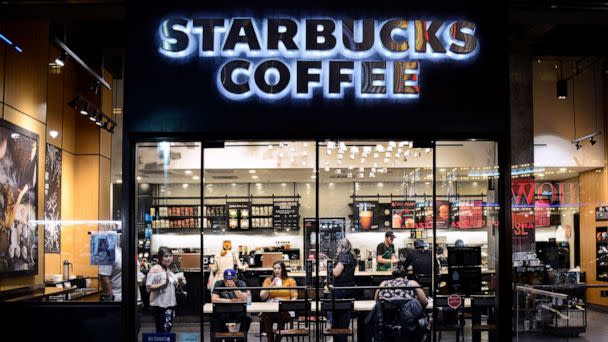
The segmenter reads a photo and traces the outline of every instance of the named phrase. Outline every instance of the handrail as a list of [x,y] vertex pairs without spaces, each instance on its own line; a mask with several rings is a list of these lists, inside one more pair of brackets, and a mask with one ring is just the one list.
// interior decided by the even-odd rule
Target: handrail
[[516,290],[522,292],[537,294],[559,299],[567,299],[569,295],[559,293],[541,290],[526,286],[516,286]]

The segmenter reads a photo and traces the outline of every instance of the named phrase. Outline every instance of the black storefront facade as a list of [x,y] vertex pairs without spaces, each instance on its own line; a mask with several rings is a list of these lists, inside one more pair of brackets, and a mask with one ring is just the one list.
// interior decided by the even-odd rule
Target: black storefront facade
[[143,142],[200,141],[204,149],[220,146],[226,141],[243,140],[259,141],[308,140],[318,144],[328,140],[380,139],[411,140],[417,146],[435,149],[435,142],[450,140],[487,140],[496,142],[498,147],[498,238],[500,242],[496,265],[496,298],[498,339],[511,340],[511,246],[510,212],[510,175],[507,19],[505,9],[475,0],[448,4],[432,3],[399,4],[386,1],[348,4],[338,9],[322,2],[307,2],[294,4],[272,1],[262,3],[232,2],[228,4],[204,4],[197,1],[156,2],[128,6],[128,46],[125,73],[126,82],[123,163],[124,258],[123,263],[123,292],[122,317],[124,338],[134,340],[136,322],[136,273],[132,261],[136,254],[136,144]]

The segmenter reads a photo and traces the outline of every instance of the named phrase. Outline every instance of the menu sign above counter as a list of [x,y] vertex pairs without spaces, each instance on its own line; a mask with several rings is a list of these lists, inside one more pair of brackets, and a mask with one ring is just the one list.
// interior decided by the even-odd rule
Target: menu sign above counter
[[277,230],[299,230],[299,203],[296,201],[278,201],[273,203],[273,228]]

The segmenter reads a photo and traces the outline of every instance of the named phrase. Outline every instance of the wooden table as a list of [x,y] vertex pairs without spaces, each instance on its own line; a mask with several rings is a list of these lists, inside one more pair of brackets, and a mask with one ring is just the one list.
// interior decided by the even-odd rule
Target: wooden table
[[[279,302],[253,302],[252,304],[247,306],[247,313],[274,313],[278,312],[279,308]],[[359,312],[366,312],[372,310],[376,302],[375,300],[356,300],[354,303],[354,311]],[[203,307],[203,314],[213,314],[213,303],[206,303]],[[469,308],[471,304],[470,298],[465,298],[464,302],[465,308]],[[311,311],[316,312],[317,308],[316,301],[311,301]],[[433,310],[433,305],[432,300],[433,299],[429,298],[429,303],[427,306],[426,310]]]

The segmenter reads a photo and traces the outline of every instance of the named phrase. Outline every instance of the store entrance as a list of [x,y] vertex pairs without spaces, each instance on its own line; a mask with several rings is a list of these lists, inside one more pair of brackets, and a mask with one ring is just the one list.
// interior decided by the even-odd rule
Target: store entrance
[[[433,334],[445,340],[492,338],[495,334],[495,271],[498,258],[498,167],[495,142],[482,141],[452,141],[422,142],[399,140],[370,141],[327,140],[317,141],[227,141],[222,148],[207,148],[200,142],[158,142],[137,144],[137,197],[138,255],[142,296],[141,334],[170,330],[180,340],[211,340],[223,334],[273,341],[279,337],[300,332],[316,340],[331,336],[337,341],[354,338],[360,342],[379,333],[394,334],[394,328],[400,324],[395,313],[408,308],[404,304],[414,300],[421,304],[420,322],[428,322],[416,329],[416,334],[432,338]],[[394,318],[379,326],[373,312],[384,312]]]

